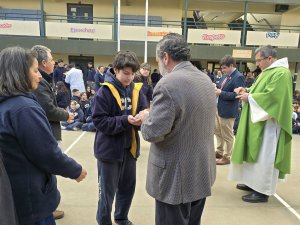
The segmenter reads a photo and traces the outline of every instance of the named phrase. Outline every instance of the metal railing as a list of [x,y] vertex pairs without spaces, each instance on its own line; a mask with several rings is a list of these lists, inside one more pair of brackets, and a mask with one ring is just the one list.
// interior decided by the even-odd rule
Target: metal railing
[[[113,17],[92,17],[76,16],[76,18],[71,16],[50,14],[45,14],[44,21],[69,22],[85,23],[94,24],[110,24],[114,25],[115,21]],[[187,29],[215,29],[238,30],[243,30],[243,23],[234,23],[212,22],[201,22],[187,21]],[[247,24],[246,30],[263,31],[268,32],[283,32],[300,32],[300,26],[283,25],[269,24]],[[9,13],[0,13],[0,20],[11,20],[34,21],[41,20],[41,15],[36,13],[25,14]],[[184,24],[184,21],[168,20],[161,20],[149,19],[148,24],[149,27],[153,26],[160,27],[174,27],[183,28]],[[125,19],[121,19],[121,25],[134,26],[144,26],[145,22],[144,20],[140,20],[124,18]]]

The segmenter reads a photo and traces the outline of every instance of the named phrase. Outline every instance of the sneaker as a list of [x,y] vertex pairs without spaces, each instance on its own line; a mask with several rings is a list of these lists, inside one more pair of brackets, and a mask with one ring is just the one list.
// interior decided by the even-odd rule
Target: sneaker
[[76,131],[80,130],[80,128],[76,127],[75,127],[71,130]]
[[129,220],[115,220],[115,224],[118,225],[135,225]]
[[66,130],[66,127],[65,126],[61,126],[62,131],[63,130]]
[[55,210],[53,213],[53,216],[55,220],[56,220],[60,219],[64,217],[64,211],[59,210]]

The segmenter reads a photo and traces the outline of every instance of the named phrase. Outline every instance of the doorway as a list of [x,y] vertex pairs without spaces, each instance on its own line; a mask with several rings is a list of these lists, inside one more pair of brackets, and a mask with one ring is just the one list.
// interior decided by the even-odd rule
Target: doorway
[[68,23],[80,23],[93,24],[93,5],[91,4],[79,4],[67,3],[67,9]]
[[[93,24],[93,5],[91,4],[79,4],[67,3],[67,19],[68,23],[76,23]],[[92,40],[94,39],[80,38],[69,38],[67,39],[74,40]]]
[[87,66],[88,62],[92,62],[94,66],[94,57],[92,56],[68,56],[70,65],[71,63],[75,64],[75,67],[82,70],[83,74],[83,78],[85,83],[86,83],[87,77]]

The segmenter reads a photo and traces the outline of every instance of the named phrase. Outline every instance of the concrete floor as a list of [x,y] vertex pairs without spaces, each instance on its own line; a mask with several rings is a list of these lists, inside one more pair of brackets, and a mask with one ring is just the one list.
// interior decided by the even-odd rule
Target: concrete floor
[[[275,197],[271,196],[268,203],[254,204],[242,202],[240,197],[246,193],[235,188],[236,183],[227,180],[228,166],[217,166],[217,178],[213,188],[213,192],[212,196],[208,198],[202,217],[202,224],[207,225],[295,225],[300,224],[300,195],[298,194],[300,186],[300,135],[293,136],[292,173],[288,178],[287,182],[282,182],[277,185],[277,194],[289,205],[291,210],[295,210],[296,214],[294,214]],[[97,207],[98,190],[97,189],[97,177],[96,160],[93,155],[94,133],[84,133],[80,140],[71,148],[72,144],[83,132],[67,131],[63,131],[63,150],[66,151],[69,147],[68,155],[72,157],[82,164],[88,170],[88,176],[83,182],[79,183],[69,179],[58,177],[58,183],[62,198],[59,208],[65,212],[65,216],[62,220],[57,220],[57,225],[97,225],[95,218]],[[142,141],[141,154],[137,164],[137,184],[135,194],[129,215],[130,220],[136,225],[154,225],[154,200],[145,192],[145,185],[146,169],[149,147],[149,143]]]

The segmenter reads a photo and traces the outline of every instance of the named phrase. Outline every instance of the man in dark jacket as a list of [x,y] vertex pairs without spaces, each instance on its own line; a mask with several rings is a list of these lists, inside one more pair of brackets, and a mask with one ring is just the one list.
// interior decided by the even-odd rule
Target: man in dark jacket
[[[52,75],[54,67],[54,62],[53,58],[51,54],[51,50],[44,46],[37,45],[32,48],[32,51],[36,54],[39,66],[39,70],[43,78],[39,84],[38,88],[33,92],[42,108],[43,108],[45,112],[52,129],[52,133],[58,142],[62,140],[61,136],[61,132],[60,121],[74,121],[74,115],[65,111],[64,109],[58,107],[55,95],[53,91],[53,79]],[[61,219],[64,215],[64,211],[55,210],[54,215],[55,219]]]
[[94,88],[95,84],[94,75],[95,77],[96,72],[93,66],[93,63],[91,62],[90,61],[87,65],[87,77],[86,75],[87,79],[87,85],[89,85]]
[[220,64],[222,71],[226,76],[223,80],[219,88],[216,86],[215,92],[217,99],[217,111],[215,121],[215,134],[217,142],[216,161],[216,165],[225,165],[230,163],[230,159],[233,145],[234,141],[234,134],[233,130],[234,122],[239,112],[239,101],[236,97],[236,93],[234,91],[235,88],[240,87],[244,87],[245,83],[244,76],[235,68],[236,64],[234,58],[228,55],[226,55],[220,60]]
[[103,83],[105,78],[104,71],[105,70],[104,67],[105,66],[99,65],[97,69],[97,71],[94,76],[95,84],[95,91],[97,92],[101,86],[101,83]]
[[64,82],[64,71],[65,73],[64,63],[62,59],[59,59],[57,62],[58,64],[56,68],[54,69],[53,74],[54,84],[56,85],[58,81],[60,81]]
[[114,219],[116,224],[121,225],[134,225],[128,219],[128,214],[135,190],[136,178],[136,160],[139,155],[139,151],[140,145],[139,140],[139,136],[137,131],[141,122],[139,118],[134,116],[147,107],[146,99],[141,90],[142,83],[132,83],[134,74],[139,69],[139,63],[136,55],[132,52],[119,52],[116,56],[112,68],[106,73],[103,87],[99,89],[94,99],[93,123],[97,129],[96,134],[94,148],[94,154],[98,161],[99,191],[100,195],[98,205],[97,220],[99,224],[112,224],[111,217],[111,213],[114,196],[116,196]]

